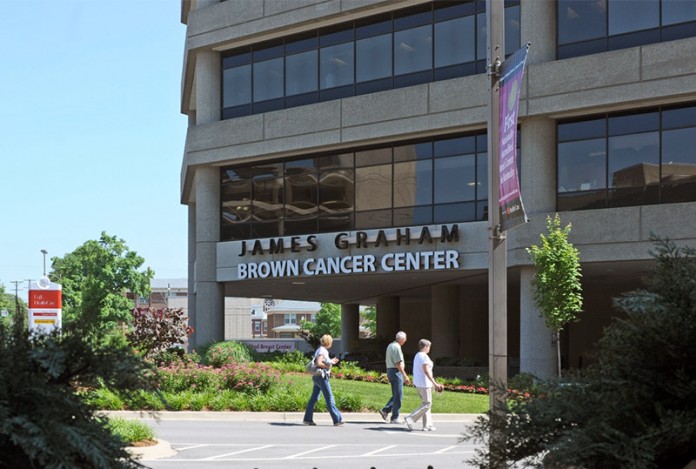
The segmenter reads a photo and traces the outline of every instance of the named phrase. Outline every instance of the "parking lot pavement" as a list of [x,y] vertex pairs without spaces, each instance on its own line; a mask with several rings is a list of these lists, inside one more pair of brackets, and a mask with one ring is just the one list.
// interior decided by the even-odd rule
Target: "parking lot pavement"
[[194,412],[172,412],[160,413],[155,416],[137,413],[118,412],[113,414],[126,418],[137,418],[145,421],[154,428],[158,438],[166,444],[142,452],[141,463],[152,468],[196,468],[225,467],[262,469],[277,468],[289,469],[310,468],[352,469],[367,468],[429,468],[440,469],[469,467],[464,462],[473,456],[476,448],[470,443],[460,441],[465,427],[472,424],[478,415],[456,414],[438,414],[433,416],[437,428],[436,432],[423,432],[418,425],[410,432],[406,426],[385,423],[378,414],[344,414],[345,426],[334,428],[328,415],[324,413],[315,414],[316,427],[302,425],[302,413]]

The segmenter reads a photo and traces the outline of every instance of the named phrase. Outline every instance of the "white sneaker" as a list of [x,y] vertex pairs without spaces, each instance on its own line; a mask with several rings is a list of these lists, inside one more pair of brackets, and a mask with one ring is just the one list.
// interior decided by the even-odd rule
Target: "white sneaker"
[[428,426],[430,427],[425,427],[424,426],[423,431],[436,431],[436,428],[432,426]]
[[414,423],[413,421],[410,417],[406,417],[405,419],[405,423],[410,431],[414,430],[413,429],[413,425]]
[[401,424],[405,423],[404,420],[400,419],[394,419],[389,421],[390,424]]

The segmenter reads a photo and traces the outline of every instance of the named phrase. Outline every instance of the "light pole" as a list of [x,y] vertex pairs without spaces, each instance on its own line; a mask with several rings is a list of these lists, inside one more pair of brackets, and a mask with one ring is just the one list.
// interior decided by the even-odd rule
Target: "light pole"
[[42,248],[41,252],[43,255],[43,276],[46,277],[47,277],[46,268],[46,260],[47,250],[43,249]]

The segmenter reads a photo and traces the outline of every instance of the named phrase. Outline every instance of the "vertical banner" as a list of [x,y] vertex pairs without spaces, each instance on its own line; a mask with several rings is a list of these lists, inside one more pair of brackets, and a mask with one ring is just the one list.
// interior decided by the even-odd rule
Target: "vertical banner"
[[30,282],[30,287],[28,300],[29,312],[29,329],[45,332],[49,332],[54,329],[61,327],[62,313],[62,285],[50,281],[46,276],[39,280]]
[[499,194],[499,204],[501,227],[502,232],[517,225],[528,221],[521,199],[517,163],[517,118],[523,73],[529,47],[529,43],[503,62],[500,69],[499,116],[499,175],[500,179]]

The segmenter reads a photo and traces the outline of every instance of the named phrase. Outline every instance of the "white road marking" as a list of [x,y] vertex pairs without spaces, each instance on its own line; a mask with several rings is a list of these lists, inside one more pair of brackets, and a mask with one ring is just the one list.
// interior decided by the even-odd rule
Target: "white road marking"
[[255,447],[237,451],[235,452],[218,455],[203,459],[204,460],[217,460],[220,458],[224,458],[226,457],[244,453],[255,451],[271,447],[274,445],[265,445],[263,446]]
[[374,451],[362,454],[360,457],[370,456],[387,450],[399,446],[397,445],[390,445],[392,446],[388,446],[374,450]]
[[318,448],[314,449],[288,456],[282,459],[293,459],[299,457],[319,451],[337,446],[339,445],[325,445],[327,446],[322,446]]

